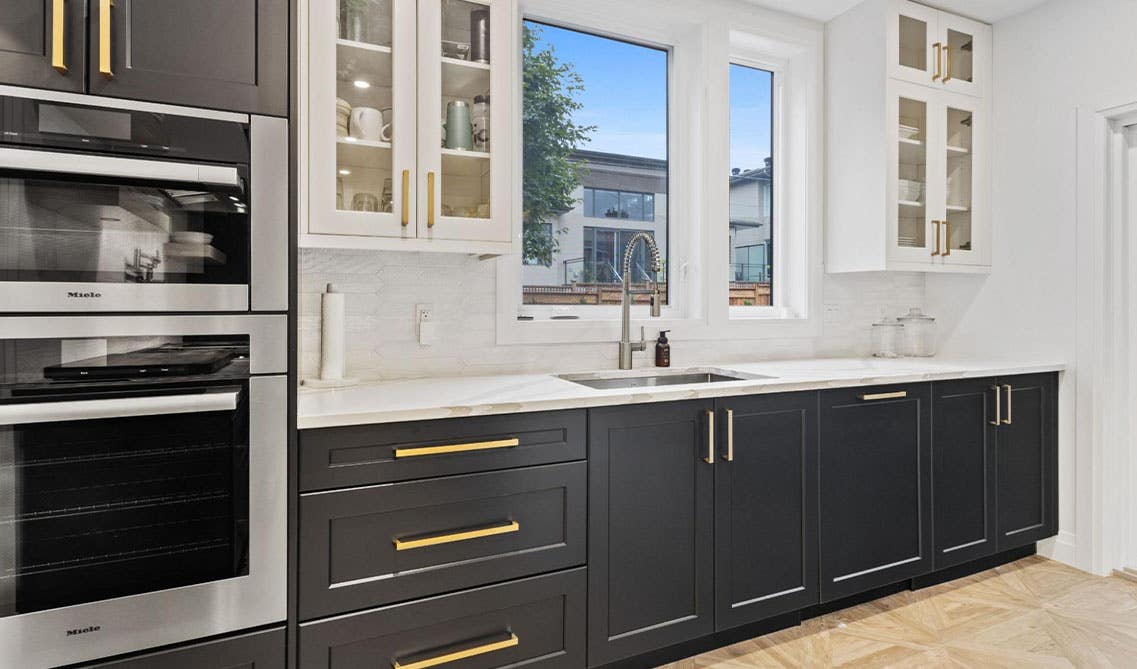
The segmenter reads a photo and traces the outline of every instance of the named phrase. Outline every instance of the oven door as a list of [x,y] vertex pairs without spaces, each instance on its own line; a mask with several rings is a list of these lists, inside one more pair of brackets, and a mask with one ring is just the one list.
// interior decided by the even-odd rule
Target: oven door
[[249,308],[250,245],[251,232],[247,167],[0,147],[0,312],[181,311],[243,311]]
[[22,398],[0,404],[0,646],[12,667],[51,667],[282,621],[286,616],[285,420],[286,380],[284,376],[255,376],[250,378],[168,384],[125,389],[120,385],[87,388],[79,395]]

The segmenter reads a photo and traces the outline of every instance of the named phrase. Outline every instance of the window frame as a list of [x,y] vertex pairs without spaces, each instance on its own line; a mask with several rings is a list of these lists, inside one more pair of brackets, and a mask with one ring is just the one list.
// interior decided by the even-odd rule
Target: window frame
[[[646,307],[633,306],[633,325],[670,330],[676,340],[749,339],[820,335],[821,329],[821,215],[824,195],[823,168],[822,77],[824,34],[823,25],[730,0],[709,0],[703,7],[661,6],[648,0],[626,0],[614,4],[603,0],[520,0],[515,29],[521,31],[523,18],[668,50],[668,192],[667,196],[669,300],[660,319],[649,319]],[[774,72],[773,219],[774,307],[730,307],[729,302],[729,127],[729,101],[720,92],[729,89],[729,64],[733,62]],[[619,305],[577,307],[522,305],[521,262],[517,254],[497,259],[497,343],[526,344],[615,341],[620,336]],[[515,54],[513,85],[518,115],[521,107],[521,50]],[[521,192],[514,186],[515,239],[521,236]],[[517,143],[513,183],[520,183],[522,142]],[[549,320],[554,315],[578,315],[578,320]],[[518,321],[519,314],[533,315],[533,320]]]

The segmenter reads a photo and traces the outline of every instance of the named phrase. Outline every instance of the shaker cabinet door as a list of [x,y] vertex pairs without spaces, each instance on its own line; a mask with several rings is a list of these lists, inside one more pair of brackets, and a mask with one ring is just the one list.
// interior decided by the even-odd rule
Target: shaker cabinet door
[[1057,476],[1056,409],[1057,379],[1055,374],[1038,374],[1003,378],[998,381],[1002,399],[997,449],[998,499],[998,549],[1002,551],[1036,542],[1057,534]]
[[713,445],[712,401],[690,401],[594,409],[589,412],[589,530],[588,551],[589,665],[598,666],[710,634],[714,631],[713,497],[714,465],[706,461]]
[[817,538],[817,392],[796,393],[719,399],[719,459],[715,466],[715,551],[716,629],[728,629],[813,605],[818,603]]
[[91,0],[89,77],[91,94],[287,117],[289,19],[288,0]]
[[3,17],[0,21],[0,83],[66,91],[82,92],[84,86],[85,62],[85,35],[84,8],[86,0],[4,0],[0,5]]
[[931,452],[930,388],[927,383],[910,385],[832,390],[821,393],[820,464],[820,546],[821,600],[828,602],[928,573],[932,567]]
[[998,431],[997,422],[995,379],[988,378],[935,383],[933,387],[933,491],[935,554],[934,562],[937,570],[988,556],[996,551],[996,510],[997,506],[995,452]]

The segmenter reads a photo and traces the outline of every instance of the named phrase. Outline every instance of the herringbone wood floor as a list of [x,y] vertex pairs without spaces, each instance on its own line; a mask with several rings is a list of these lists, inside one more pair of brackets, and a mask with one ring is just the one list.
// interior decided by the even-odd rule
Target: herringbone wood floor
[[1034,556],[959,580],[915,592],[905,592],[805,622],[800,626],[740,643],[668,665],[664,669],[747,669],[759,667],[954,668],[1100,667],[1137,668],[1137,582],[1118,577],[1100,578],[1041,557]]

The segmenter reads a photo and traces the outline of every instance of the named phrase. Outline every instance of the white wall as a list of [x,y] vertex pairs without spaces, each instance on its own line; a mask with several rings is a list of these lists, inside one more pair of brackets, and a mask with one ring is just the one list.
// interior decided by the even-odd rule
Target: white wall
[[1060,394],[1060,534],[1057,544],[1045,548],[1056,556],[1088,570],[1090,534],[1085,522],[1088,491],[1075,486],[1076,448],[1089,448],[1084,439],[1075,444],[1074,364],[1076,348],[1076,184],[1084,175],[1077,174],[1076,111],[1080,104],[1094,109],[1137,101],[1137,49],[1132,48],[1137,26],[1137,3],[1132,0],[1056,0],[1030,12],[1002,21],[994,26],[994,62],[993,271],[989,277],[929,276],[927,283],[927,307],[940,318],[944,352],[1045,356],[1067,361],[1072,366],[1064,377]]
[[[617,342],[544,345],[496,345],[495,329],[496,263],[465,255],[393,252],[341,251],[303,249],[300,256],[300,369],[302,378],[318,374],[320,293],[329,281],[347,295],[347,374],[362,378],[388,378],[556,371],[561,372],[617,368]],[[924,303],[924,278],[922,274],[896,273],[826,276],[823,289],[824,328],[820,337],[729,341],[672,341],[673,365],[817,356],[867,355],[871,343],[870,326],[882,309],[893,316]],[[426,347],[417,344],[413,315],[416,303],[432,304],[440,332],[439,343]],[[635,355],[637,367],[653,365],[653,350]],[[649,339],[656,334],[649,319],[635,322],[647,326]]]

